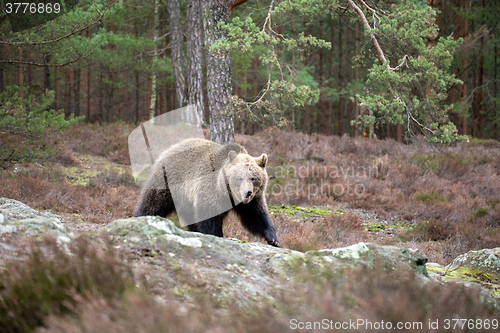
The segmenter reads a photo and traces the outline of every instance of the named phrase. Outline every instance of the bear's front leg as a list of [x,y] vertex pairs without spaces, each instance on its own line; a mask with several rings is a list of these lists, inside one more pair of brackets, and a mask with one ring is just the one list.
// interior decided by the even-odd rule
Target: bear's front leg
[[280,243],[277,238],[275,230],[265,205],[262,201],[262,197],[255,197],[252,201],[246,204],[245,203],[241,203],[235,207],[235,210],[239,216],[242,224],[245,228],[253,234],[261,236],[265,238],[269,245],[280,247]]

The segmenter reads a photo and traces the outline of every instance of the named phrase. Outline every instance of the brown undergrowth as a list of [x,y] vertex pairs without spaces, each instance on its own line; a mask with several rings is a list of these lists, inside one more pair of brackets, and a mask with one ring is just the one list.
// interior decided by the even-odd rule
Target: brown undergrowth
[[405,267],[362,267],[350,270],[333,271],[326,267],[313,273],[302,265],[296,266],[295,280],[286,282],[288,288],[284,290],[278,288],[273,295],[275,300],[242,307],[236,303],[220,308],[204,290],[204,283],[191,292],[195,298],[190,305],[179,302],[171,291],[164,291],[160,298],[149,293],[147,277],[135,276],[126,257],[120,257],[113,247],[91,243],[87,238],[77,238],[69,248],[70,254],[56,246],[55,240],[46,239],[43,250],[37,244],[33,243],[25,261],[10,261],[0,273],[0,332],[65,332],[142,332],[288,332],[292,329],[299,332],[316,331],[337,331],[370,332],[376,330],[387,331],[400,327],[409,332],[436,332],[428,323],[439,321],[439,328],[445,328],[446,320],[457,318],[471,321],[453,328],[453,332],[469,332],[471,323],[481,331],[490,332],[494,324],[498,328],[498,310],[484,301],[479,289],[450,284],[445,286],[433,281],[421,282],[419,277]]
[[[343,246],[365,241],[419,248],[435,262],[445,264],[458,255],[472,249],[494,247],[500,244],[500,146],[494,142],[474,142],[447,147],[419,143],[403,145],[390,140],[386,141],[305,135],[299,133],[268,130],[256,136],[237,136],[236,141],[244,145],[252,156],[268,153],[270,178],[268,202],[273,205],[328,206],[333,212],[308,220],[284,213],[274,213],[272,219],[283,247],[302,251]],[[71,256],[55,247],[47,252],[32,246],[26,260],[8,262],[0,275],[0,332],[114,332],[227,332],[279,332],[290,331],[292,320],[303,325],[298,331],[311,331],[304,325],[326,319],[328,323],[347,322],[361,318],[374,323],[420,322],[424,325],[406,331],[429,331],[429,321],[462,318],[476,320],[497,319],[499,314],[480,301],[479,291],[453,285],[445,286],[432,282],[423,285],[410,273],[359,270],[329,273],[323,276],[306,277],[284,293],[275,295],[275,304],[257,304],[251,309],[232,306],[222,309],[202,297],[193,307],[182,306],[168,293],[161,302],[145,290],[137,287],[127,262],[118,258],[111,249],[99,250],[82,238],[71,245]],[[72,183],[67,174],[70,167],[79,171],[87,167],[81,155],[98,156],[118,164],[127,164],[126,138],[133,126],[122,124],[107,125],[81,125],[53,139],[62,141],[64,150],[50,160],[29,164],[20,163],[0,172],[0,195],[22,201],[33,208],[73,214],[88,222],[109,223],[114,219],[131,216],[140,189],[130,182],[130,177],[110,170],[98,172],[84,184]],[[355,209],[372,213],[383,219],[401,221],[404,227],[385,238],[365,230],[365,222]],[[232,216],[225,227],[225,235],[251,241],[260,240],[249,236]],[[368,332],[373,330],[362,328],[353,331]],[[320,327],[317,331],[335,329]],[[339,205],[348,208],[337,211]]]
[[[372,213],[385,220],[400,221],[404,226],[389,237],[382,237],[364,230],[363,220],[354,212],[347,211],[341,215],[334,213],[312,221],[296,219],[285,214],[275,214],[272,218],[283,246],[300,250],[337,247],[363,241],[418,247],[430,256],[431,261],[447,264],[458,255],[469,250],[494,247],[500,245],[500,145],[494,141],[483,142],[478,140],[447,146],[438,146],[423,142],[404,145],[391,140],[384,140],[303,134],[270,129],[253,136],[236,136],[236,142],[241,144],[255,157],[266,151],[269,157],[268,172],[270,176],[268,191],[268,204],[273,205],[322,206],[335,207],[340,204]],[[37,209],[73,214],[88,222],[108,223],[115,219],[131,216],[140,190],[131,180],[127,147],[127,137],[134,125],[118,123],[109,125],[78,124],[50,139],[60,143],[65,149],[49,160],[27,165],[20,163],[0,172],[0,195],[21,201]],[[81,156],[98,156],[123,169],[126,174],[98,168],[87,183],[80,184],[71,180],[68,172],[69,168],[84,172],[92,161],[83,161]],[[259,240],[248,235],[233,217],[225,228],[225,236],[248,240]]]
[[441,329],[454,325],[453,318],[467,319],[468,323],[461,322],[453,328],[453,332],[470,332],[470,324],[479,328],[472,331],[490,331],[493,327],[498,327],[498,310],[481,301],[480,291],[454,285],[444,286],[436,282],[422,283],[413,273],[400,269],[389,272],[381,267],[373,269],[368,268],[338,272],[326,271],[319,275],[310,276],[299,272],[297,280],[289,283],[290,289],[276,293],[274,302],[259,304],[249,307],[242,307],[235,304],[222,309],[214,305],[207,296],[201,298],[191,307],[182,306],[168,294],[164,305],[157,302],[150,296],[136,289],[125,294],[122,302],[97,298],[92,301],[80,304],[78,316],[57,316],[53,314],[46,320],[46,326],[37,332],[62,332],[66,333],[89,332],[208,332],[288,332],[292,330],[299,332],[317,331],[321,332],[342,331],[365,332],[396,330],[410,332],[436,332],[436,327],[429,324],[438,322]]
[[392,241],[396,245],[411,243],[422,249],[431,250],[430,260],[445,264],[460,254],[470,250],[495,247],[500,244],[500,142],[473,140],[449,146],[433,145],[422,140],[406,146],[391,140],[382,140],[305,134],[269,129],[253,137],[237,136],[236,141],[243,144],[250,153],[255,155],[264,150],[269,155],[270,167],[269,198],[268,203],[276,205],[336,205],[340,202],[348,203],[350,207],[374,212],[382,219],[389,219],[407,222],[407,227],[400,230]]

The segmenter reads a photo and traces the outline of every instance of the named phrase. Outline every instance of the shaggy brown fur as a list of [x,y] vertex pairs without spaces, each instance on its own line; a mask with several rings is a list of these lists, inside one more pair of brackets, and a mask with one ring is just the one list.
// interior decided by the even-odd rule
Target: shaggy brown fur
[[250,156],[242,146],[234,143],[222,145],[204,139],[189,139],[173,146],[163,152],[154,165],[150,176],[141,194],[135,211],[134,216],[155,215],[165,217],[172,213],[176,212],[181,222],[191,231],[195,231],[222,237],[223,220],[228,214],[230,210],[234,210],[239,217],[243,226],[252,233],[263,237],[273,246],[280,246],[267,209],[265,194],[268,178],[265,168],[268,160],[266,153],[256,158]]

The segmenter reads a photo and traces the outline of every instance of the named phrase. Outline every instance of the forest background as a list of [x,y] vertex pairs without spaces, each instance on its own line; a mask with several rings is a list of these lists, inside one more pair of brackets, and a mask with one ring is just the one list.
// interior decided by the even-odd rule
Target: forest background
[[[303,321],[320,318],[348,318],[356,307],[359,318],[390,321],[431,321],[453,318],[498,318],[498,311],[486,307],[480,291],[466,292],[461,286],[445,289],[436,284],[422,286],[412,275],[382,272],[326,275],[328,283],[307,285],[278,302],[298,307],[284,307],[287,316],[276,316],[274,304],[249,311],[228,305],[225,320],[220,320],[220,302],[205,297],[213,293],[203,284],[183,277],[193,276],[190,264],[180,268],[170,255],[115,243],[108,255],[97,235],[108,223],[132,216],[140,191],[131,174],[127,137],[138,124],[187,104],[197,105],[197,119],[183,119],[202,126],[206,135],[219,142],[234,141],[244,146],[252,157],[267,153],[269,181],[266,194],[270,215],[283,248],[302,251],[339,248],[363,242],[421,250],[433,264],[448,265],[467,251],[497,248],[500,243],[500,155],[497,74],[499,0],[415,0],[403,1],[327,0],[165,0],[137,1],[79,0],[62,4],[64,15],[50,17],[7,14],[8,2],[3,0],[0,21],[0,198],[16,199],[41,212],[58,214],[69,231],[84,238],[75,241],[75,257],[56,250],[44,256],[44,241],[4,233],[0,245],[0,309],[0,332],[30,332],[43,325],[51,332],[98,331],[158,332],[163,330],[205,332],[208,327],[245,331],[290,331],[289,316],[296,312]],[[248,234],[233,215],[224,223],[225,238],[257,243],[261,239]],[[497,277],[475,270],[463,275],[498,295],[500,291]],[[198,305],[188,312],[178,312],[177,304],[194,298]],[[163,296],[169,308],[160,307],[156,296]],[[342,287],[339,281],[363,281]],[[143,281],[156,275],[168,280]],[[144,289],[134,287],[139,278]]]
[[[197,105],[198,123],[211,130],[212,139],[219,142],[232,141],[235,133],[253,134],[265,127],[276,126],[303,132],[357,136],[362,135],[407,141],[416,135],[423,135],[437,142],[451,142],[469,135],[479,138],[499,138],[498,89],[498,1],[443,0],[379,1],[226,1],[172,0],[144,2],[131,0],[115,2],[99,0],[62,4],[68,13],[43,24],[27,29],[36,16],[4,15],[1,26],[0,85],[3,104],[24,105],[24,110],[64,112],[65,118],[84,116],[86,122],[110,123],[116,121],[138,123],[188,104]],[[3,109],[2,130],[8,132],[20,125],[9,118],[14,112]],[[55,127],[62,119],[44,118]],[[34,131],[27,128],[22,134],[29,135]],[[5,149],[3,160],[12,152]]]

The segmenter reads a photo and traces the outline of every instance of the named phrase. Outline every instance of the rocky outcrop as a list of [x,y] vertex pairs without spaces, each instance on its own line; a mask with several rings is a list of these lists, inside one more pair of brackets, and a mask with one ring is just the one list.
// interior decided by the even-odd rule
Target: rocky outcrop
[[[190,276],[175,280],[191,279],[191,283],[202,285],[222,304],[235,300],[242,301],[272,299],[276,290],[286,290],[288,281],[294,278],[302,266],[315,274],[328,269],[339,270],[355,267],[371,267],[380,266],[386,269],[403,269],[412,270],[423,278],[427,275],[425,264],[428,258],[418,250],[402,249],[396,247],[362,243],[339,249],[301,252],[273,247],[259,243],[249,243],[226,239],[204,234],[188,232],[178,228],[170,220],[157,217],[140,217],[114,221],[102,229],[101,235],[113,241],[116,245],[132,248],[135,253],[148,256],[162,267],[168,266],[170,272],[182,272]],[[176,282],[170,281],[180,295],[189,285],[183,286]]]
[[[153,293],[160,294],[166,290],[173,290],[175,295],[189,302],[193,289],[199,288],[210,295],[212,300],[223,306],[235,301],[242,305],[250,305],[260,301],[272,301],[277,292],[290,290],[294,284],[289,282],[301,275],[317,276],[324,272],[341,272],[354,268],[377,268],[381,272],[392,270],[411,272],[423,283],[436,280],[442,283],[457,282],[473,288],[481,287],[488,302],[498,304],[494,297],[500,297],[500,248],[470,252],[458,257],[447,268],[427,262],[427,257],[418,250],[362,243],[342,248],[302,252],[268,246],[262,243],[250,243],[186,231],[177,227],[172,221],[158,217],[139,217],[114,221],[100,229],[99,238],[111,241],[115,248],[125,253],[136,269],[147,267],[144,272]],[[0,198],[0,261],[9,257],[5,251],[14,254],[14,247],[4,239],[11,237],[39,237],[52,234],[62,244],[69,243],[74,235],[67,230],[58,215],[39,212],[15,200]]]
[[14,234],[20,236],[29,236],[38,237],[49,234],[55,236],[59,242],[69,242],[73,235],[67,231],[59,216],[51,213],[42,213],[16,200],[5,198],[0,198],[0,235],[7,234]]
[[476,251],[470,251],[455,258],[452,263],[445,267],[435,264],[428,264],[427,267],[432,277],[444,282],[456,282],[468,285],[476,285],[491,293],[495,297],[500,298],[500,248],[486,249]]

